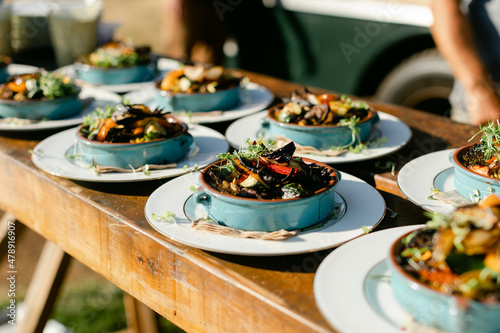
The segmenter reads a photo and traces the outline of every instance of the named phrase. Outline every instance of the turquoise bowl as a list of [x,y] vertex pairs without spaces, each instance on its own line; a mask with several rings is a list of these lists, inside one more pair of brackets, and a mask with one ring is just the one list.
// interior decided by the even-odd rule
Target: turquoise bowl
[[487,333],[500,332],[500,303],[487,304],[466,298],[447,294],[441,293],[429,287],[404,271],[397,263],[395,257],[400,253],[403,246],[401,240],[409,234],[409,233],[395,240],[391,248],[389,254],[388,262],[391,272],[391,287],[396,300],[404,310],[416,320],[426,325],[439,328],[449,332],[474,333],[480,332]]
[[[302,126],[295,124],[281,122],[272,116],[274,108],[273,107],[268,112],[267,116],[263,119],[261,125],[264,129],[268,130],[271,136],[277,135],[285,137],[301,145],[314,147],[315,149],[327,150],[333,147],[339,147],[355,145],[359,143],[357,138],[353,138],[352,130],[345,126]],[[369,140],[374,125],[379,121],[379,115],[370,109],[368,116],[357,124],[356,128],[360,130],[359,135],[361,142],[365,142]],[[284,105],[279,105],[275,107],[276,109]]]
[[462,156],[474,144],[471,144],[458,149],[448,157],[453,165],[454,171],[454,182],[457,192],[465,198],[470,198],[471,196],[478,197],[481,199],[487,196],[493,192],[500,193],[500,180],[478,174],[466,168],[460,161]]
[[212,188],[205,180],[205,172],[213,166],[219,165],[220,161],[213,163],[205,168],[200,175],[201,186],[193,194],[196,202],[202,204],[208,216],[222,225],[242,230],[253,231],[262,231],[293,230],[302,229],[327,220],[334,214],[334,200],[335,194],[334,189],[338,184],[341,178],[341,174],[330,166],[308,159],[302,159],[308,163],[315,163],[328,168],[336,175],[335,179],[323,189],[308,197],[300,198],[267,200],[238,197],[224,194]]
[[82,111],[82,105],[79,96],[80,87],[78,93],[74,95],[47,100],[30,100],[24,101],[4,100],[0,100],[0,117],[5,118],[13,117],[17,118],[33,120],[41,120],[45,119],[54,120],[62,119],[77,115]]
[[147,65],[113,68],[105,68],[76,63],[75,66],[78,76],[82,81],[93,84],[102,84],[113,85],[144,82],[154,80],[157,74],[157,63],[154,61]]
[[240,103],[240,86],[211,93],[172,93],[168,91],[160,90],[159,83],[155,85],[156,89],[155,103],[161,108],[168,111],[200,111],[205,112],[219,110],[228,110],[236,106]]
[[1,67],[0,68],[0,84],[5,83],[9,75],[7,68],[7,66],[3,66]]
[[169,138],[139,143],[107,143],[92,141],[80,135],[80,129],[77,133],[76,140],[76,152],[82,156],[83,161],[91,165],[96,165],[123,168],[123,169],[138,168],[147,164],[155,164],[160,165],[177,162],[186,155],[193,141],[193,137],[187,132],[188,128],[186,124],[182,123],[183,130],[174,136]]

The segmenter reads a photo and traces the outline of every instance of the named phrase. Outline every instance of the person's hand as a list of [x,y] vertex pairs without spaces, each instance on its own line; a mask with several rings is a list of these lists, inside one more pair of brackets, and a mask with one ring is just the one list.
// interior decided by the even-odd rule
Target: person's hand
[[500,97],[496,89],[491,83],[484,81],[468,90],[467,104],[467,108],[469,115],[471,124],[476,125],[480,124],[484,125],[491,121],[494,121],[500,118]]

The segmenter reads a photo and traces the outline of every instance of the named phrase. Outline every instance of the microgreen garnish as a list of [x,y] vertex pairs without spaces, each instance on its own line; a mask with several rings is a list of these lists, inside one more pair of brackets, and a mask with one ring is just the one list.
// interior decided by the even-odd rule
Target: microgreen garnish
[[104,108],[98,107],[90,114],[83,118],[83,126],[81,130],[87,137],[96,134],[104,123],[104,120],[110,118],[117,107],[111,107],[113,106],[106,105]]
[[216,156],[223,161],[225,159],[230,160],[239,158],[240,156],[251,160],[258,160],[258,157],[263,153],[272,149],[272,146],[276,145],[276,141],[272,141],[267,144],[263,143],[261,144],[252,142],[248,137],[245,142],[247,145],[246,149],[239,148],[240,150],[230,153],[223,153]]
[[176,215],[172,212],[171,211],[167,211],[167,212],[161,215],[157,215],[154,213],[152,213],[152,217],[155,221],[167,223],[173,223],[177,222],[175,220]]
[[498,119],[495,124],[494,120],[483,126],[479,124],[480,131],[473,136],[469,140],[469,142],[481,133],[481,137],[480,141],[482,145],[484,151],[485,159],[488,160],[493,156],[497,158],[500,152],[500,146],[496,143],[500,141],[500,122]]
[[433,195],[436,194],[440,193],[441,192],[440,190],[433,187],[430,188],[430,193],[427,198],[427,199],[431,199],[429,200],[433,199]]
[[398,213],[394,212],[394,211],[387,207],[386,206],[386,210],[387,210],[391,213],[390,217],[393,218],[397,217]]
[[430,219],[427,223],[427,227],[433,229],[437,229],[439,226],[443,226],[448,224],[449,222],[449,218],[445,215],[437,213],[425,212],[424,213],[425,216]]

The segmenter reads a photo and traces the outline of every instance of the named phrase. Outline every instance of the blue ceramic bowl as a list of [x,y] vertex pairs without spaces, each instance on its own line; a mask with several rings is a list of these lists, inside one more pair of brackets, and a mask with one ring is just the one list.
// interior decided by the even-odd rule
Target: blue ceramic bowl
[[113,85],[144,82],[153,80],[157,74],[157,64],[155,60],[149,64],[145,65],[125,67],[115,68],[105,68],[76,63],[75,66],[79,78],[86,82],[94,84],[102,84]]
[[139,143],[107,143],[92,141],[80,135],[80,130],[77,132],[76,151],[81,154],[84,161],[91,165],[109,166],[127,169],[134,168],[138,168],[147,164],[156,164],[160,165],[177,162],[187,154],[190,146],[193,142],[193,137],[187,132],[188,128],[186,124],[181,123],[183,127],[182,131],[171,137],[163,139]]
[[5,118],[12,117],[24,119],[37,120],[47,119],[54,120],[67,118],[79,114],[83,108],[79,96],[80,88],[78,88],[78,92],[74,95],[48,100],[30,100],[24,101],[4,100],[0,100],[0,117]]
[[404,271],[397,263],[395,258],[403,247],[401,240],[409,234],[409,233],[395,240],[390,250],[388,262],[391,272],[391,287],[395,298],[402,308],[416,320],[426,325],[439,328],[448,332],[475,333],[479,332],[486,333],[500,332],[500,303],[487,304],[462,297],[441,293],[429,287]]
[[312,196],[301,198],[267,200],[237,197],[221,193],[210,186],[206,181],[204,175],[208,169],[216,165],[220,165],[220,160],[204,168],[200,176],[201,185],[194,194],[194,198],[197,203],[202,204],[209,217],[220,224],[241,230],[256,231],[275,231],[283,229],[288,230],[302,229],[327,220],[334,214],[334,190],[341,178],[340,173],[331,167],[309,159],[302,159],[308,163],[315,163],[326,167],[334,172],[336,176],[327,187],[318,191]]
[[[346,126],[303,126],[296,124],[280,122],[273,116],[275,108],[283,108],[283,103],[275,107],[268,110],[268,114],[263,120],[261,125],[264,129],[268,130],[271,136],[277,135],[285,137],[301,145],[307,146],[311,146],[317,149],[327,150],[333,147],[339,147],[359,144],[356,138],[353,139],[352,131]],[[370,109],[368,116],[357,124],[356,126],[360,131],[359,135],[361,142],[365,142],[369,140],[373,126],[379,121],[379,115]]]
[[457,192],[466,198],[470,198],[471,195],[476,196],[476,195],[481,199],[487,196],[493,192],[500,193],[500,180],[478,174],[468,169],[461,162],[463,154],[474,144],[472,144],[458,149],[449,156],[454,168],[454,182]]
[[7,68],[7,66],[3,66],[1,67],[0,68],[0,84],[5,83],[9,75]]
[[174,93],[167,91],[161,90],[158,83],[156,86],[156,92],[155,101],[160,108],[169,111],[202,111],[228,110],[236,106],[240,103],[240,86],[211,93]]

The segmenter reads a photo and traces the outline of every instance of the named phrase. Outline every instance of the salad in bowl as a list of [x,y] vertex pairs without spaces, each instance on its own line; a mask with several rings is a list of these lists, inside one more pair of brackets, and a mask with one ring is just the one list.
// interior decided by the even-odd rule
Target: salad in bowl
[[405,311],[422,323],[452,332],[500,332],[500,198],[495,195],[490,195],[478,203],[458,208],[449,215],[434,214],[431,221],[423,228],[403,236],[394,242],[389,253],[389,264],[392,273],[391,285],[395,298]]
[[159,109],[151,110],[146,106],[141,104],[121,104],[115,107],[108,106],[104,109],[98,109],[91,115],[87,116],[77,132],[77,151],[88,164],[108,167],[127,168],[138,168],[147,164],[166,164],[176,162],[186,155],[194,138],[189,134],[187,125]]
[[81,112],[82,107],[79,95],[81,88],[76,85],[70,78],[46,71],[40,71],[35,73],[14,75],[10,77],[6,83],[0,85],[0,117],[7,118],[18,118],[35,120],[50,119],[63,119],[77,114]]
[[262,231],[293,230],[302,229],[327,220],[334,214],[334,190],[341,178],[340,173],[331,167],[313,160],[293,156],[295,148],[294,142],[275,150],[261,143],[248,141],[248,148],[237,152],[221,154],[218,161],[206,167],[200,175],[201,186],[194,194],[195,200],[204,207],[209,217],[220,224],[242,230]]
[[136,46],[124,41],[114,41],[105,44],[89,54],[81,56],[77,61],[75,65],[79,76],[83,81],[94,84],[123,84],[150,81],[157,75],[157,63],[156,58],[152,55],[150,47],[146,46]]
[[193,65],[187,64],[178,69],[168,72],[161,81],[157,82],[156,87],[156,101],[160,106],[170,110],[201,111],[228,110],[237,105],[240,101],[240,86],[242,82],[241,76],[220,66],[202,65],[203,64]]
[[302,95],[295,91],[290,98],[283,98],[283,102],[269,109],[266,118],[262,121],[262,126],[269,131],[271,135],[278,135],[289,139],[299,144],[322,150],[337,149],[344,149],[369,140],[373,128],[379,119],[377,112],[366,102],[353,99],[345,95],[326,94],[314,95],[306,89]]

